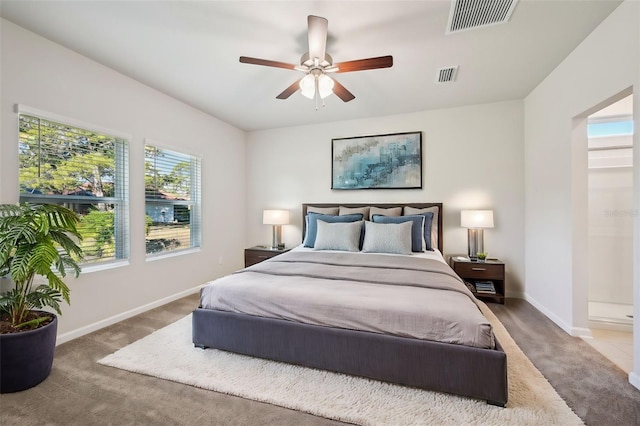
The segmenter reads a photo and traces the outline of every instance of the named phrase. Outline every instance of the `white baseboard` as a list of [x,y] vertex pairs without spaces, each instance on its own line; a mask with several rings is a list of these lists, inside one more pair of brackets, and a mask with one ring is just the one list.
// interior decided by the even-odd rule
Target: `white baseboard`
[[640,375],[636,374],[635,372],[631,372],[629,375],[629,382],[635,387],[640,390]]
[[147,304],[96,322],[80,328],[58,335],[57,338],[56,345],[62,344],[85,335],[127,319],[147,311],[187,296],[199,292],[203,285],[199,285],[199,286],[189,289],[180,292],[163,298]]
[[550,311],[532,297],[525,293],[524,297],[526,301],[527,301],[546,316],[568,334],[572,336],[580,337],[584,337],[591,338],[592,334],[590,329],[581,327],[574,327],[566,323],[566,322]]
[[572,330],[570,334],[573,336],[577,337],[588,338],[593,338],[592,332],[589,328],[577,327],[572,327],[571,330]]

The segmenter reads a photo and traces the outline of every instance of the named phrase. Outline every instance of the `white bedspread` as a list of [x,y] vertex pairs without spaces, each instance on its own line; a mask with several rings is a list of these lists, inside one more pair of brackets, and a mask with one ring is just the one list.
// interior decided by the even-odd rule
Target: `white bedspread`
[[468,289],[437,253],[403,256],[340,252],[321,252],[310,250],[294,250],[206,284],[201,293],[201,307],[306,323],[330,327],[338,327],[492,349],[495,344],[491,325],[480,311]]

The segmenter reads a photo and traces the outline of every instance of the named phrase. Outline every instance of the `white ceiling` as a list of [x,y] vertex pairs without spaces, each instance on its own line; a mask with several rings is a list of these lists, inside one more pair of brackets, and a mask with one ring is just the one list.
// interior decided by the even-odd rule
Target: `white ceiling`
[[[2,17],[244,130],[255,130],[395,114],[523,98],[559,64],[595,27],[619,5],[620,0],[520,0],[509,23],[451,34],[445,33],[451,2],[438,0],[412,1],[44,1],[2,0],[0,13]],[[326,99],[326,107],[316,111],[313,102],[296,93],[287,100],[277,100],[276,96],[303,74],[296,71],[243,64],[237,60],[242,55],[297,64],[301,55],[307,51],[306,17],[310,14],[326,17],[329,23],[327,50],[336,62],[387,55],[394,56],[393,68],[339,74],[335,77],[357,98],[346,104],[333,95]],[[460,66],[455,83],[435,84],[437,69],[455,65]]]

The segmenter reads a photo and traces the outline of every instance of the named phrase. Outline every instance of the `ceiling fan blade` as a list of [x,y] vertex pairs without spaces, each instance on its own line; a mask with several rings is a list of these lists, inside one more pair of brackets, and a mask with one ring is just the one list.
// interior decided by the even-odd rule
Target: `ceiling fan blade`
[[242,56],[238,59],[242,63],[252,64],[265,66],[281,68],[290,69],[295,69],[296,65],[275,61],[268,60],[249,57]]
[[301,78],[291,85],[276,97],[278,99],[286,99],[292,95],[294,93],[300,88],[300,82]]
[[351,92],[350,92],[341,84],[336,80],[334,79],[333,93],[345,102],[348,102],[356,98],[355,97]]
[[349,61],[334,64],[338,69],[337,73],[349,72],[358,71],[391,67],[393,64],[393,57],[389,55],[380,57],[371,58]]
[[326,50],[326,44],[328,27],[328,23],[327,19],[318,16],[308,15],[308,31],[309,53],[310,60],[317,58],[320,63],[324,61]]

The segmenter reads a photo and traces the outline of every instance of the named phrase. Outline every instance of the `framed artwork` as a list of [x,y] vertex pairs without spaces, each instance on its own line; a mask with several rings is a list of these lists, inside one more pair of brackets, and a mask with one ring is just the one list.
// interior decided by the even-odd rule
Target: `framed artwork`
[[407,132],[402,133],[332,139],[332,184],[331,189],[409,189],[422,188],[422,132]]

